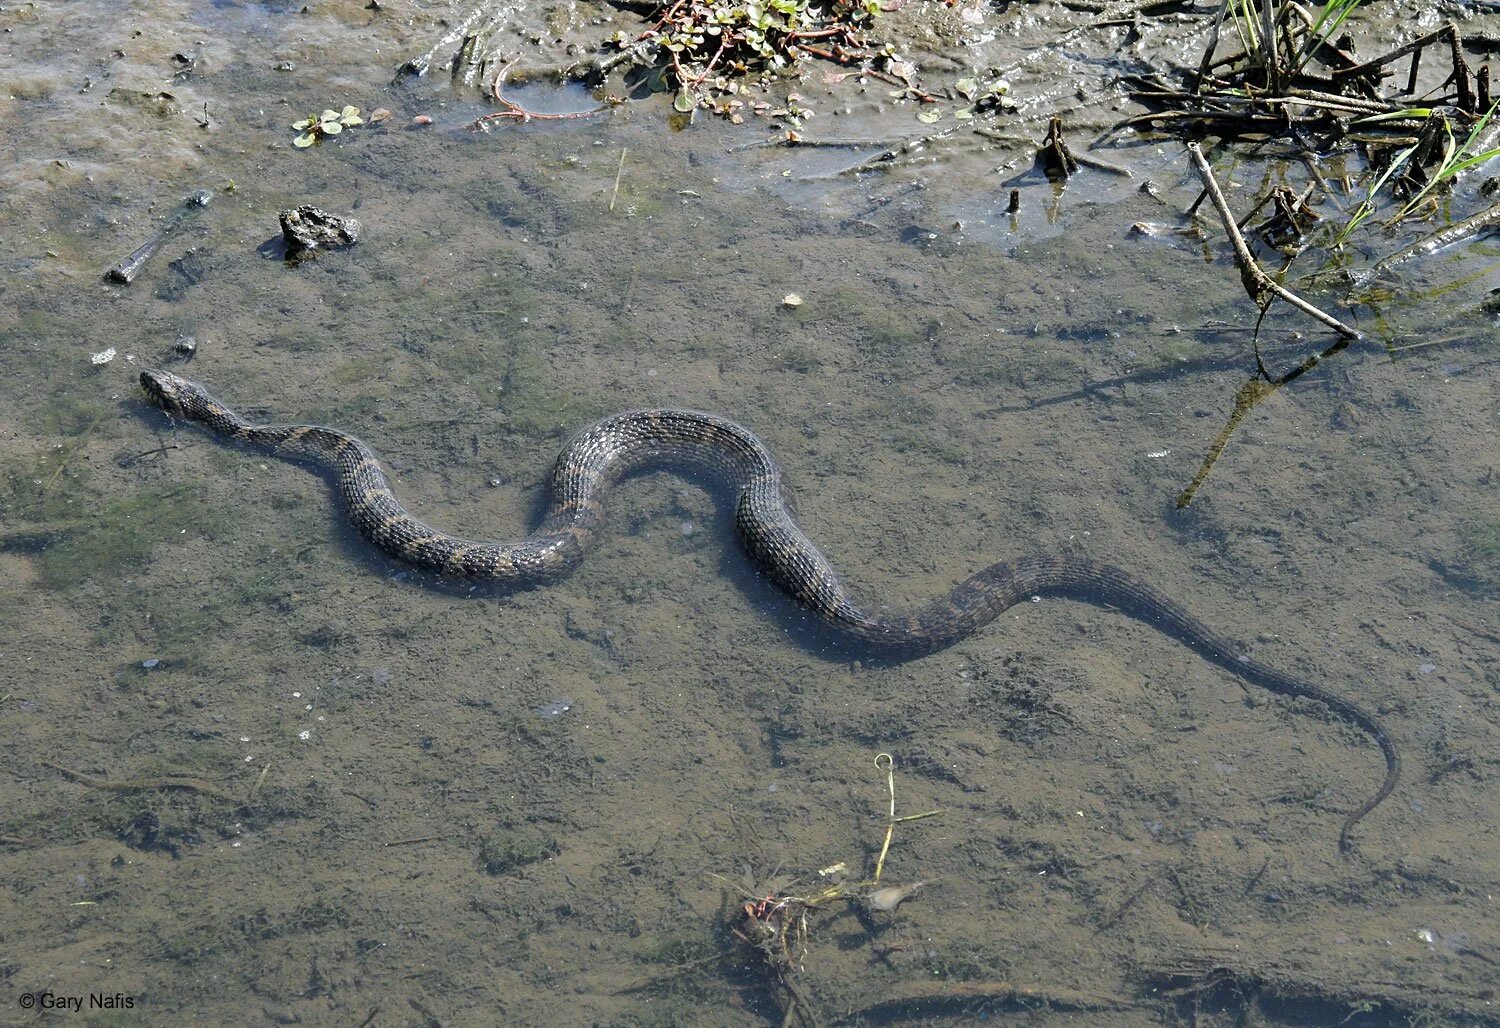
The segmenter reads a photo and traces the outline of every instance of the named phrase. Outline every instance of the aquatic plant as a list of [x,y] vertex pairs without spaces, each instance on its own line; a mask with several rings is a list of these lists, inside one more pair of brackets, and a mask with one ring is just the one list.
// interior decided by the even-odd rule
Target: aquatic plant
[[892,55],[865,38],[865,30],[882,9],[878,0],[832,0],[826,3],[809,0],[679,0],[659,7],[653,27],[638,36],[620,31],[609,41],[623,49],[643,49],[658,54],[658,80],[677,94],[674,106],[684,114],[702,105],[732,118],[744,102],[731,98],[742,89],[739,79],[775,77],[794,66],[806,55],[843,64],[854,64]]
[[1441,126],[1445,140],[1443,156],[1431,173],[1428,183],[1418,191],[1393,219],[1399,221],[1412,213],[1435,188],[1449,182],[1459,174],[1486,162],[1500,155],[1500,147],[1494,147],[1479,152],[1475,146],[1493,119],[1500,101],[1493,103],[1481,118],[1474,124],[1463,144],[1458,144],[1454,137],[1451,124],[1447,117],[1441,117]]
[[325,108],[320,114],[313,114],[292,124],[292,129],[301,133],[293,141],[298,148],[307,148],[327,137],[340,134],[345,127],[353,127],[364,123],[359,108],[346,104],[340,112]]

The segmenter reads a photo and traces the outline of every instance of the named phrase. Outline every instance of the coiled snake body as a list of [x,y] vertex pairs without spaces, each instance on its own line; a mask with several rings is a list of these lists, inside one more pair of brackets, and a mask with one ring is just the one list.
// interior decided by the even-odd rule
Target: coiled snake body
[[778,463],[764,444],[740,425],[712,414],[666,409],[632,411],[611,416],[572,438],[552,470],[550,509],[534,532],[520,541],[499,543],[455,538],[412,517],[398,501],[372,450],[346,432],[323,427],[255,425],[226,407],[198,385],[166,371],[143,370],[140,383],[152,402],[169,413],[202,423],[216,432],[293,458],[309,458],[332,468],[351,519],[365,537],[395,558],[445,575],[480,578],[523,587],[553,581],[576,569],[594,543],[605,518],[603,502],[612,485],[631,472],[658,465],[685,466],[707,473],[735,497],[735,529],[752,561],[777,586],[849,639],[894,656],[938,650],[970,635],[1016,603],[1037,596],[1059,596],[1114,607],[1187,644],[1210,661],[1271,692],[1314,699],[1373,736],[1388,766],[1379,790],[1343,820],[1339,847],[1348,849],[1350,829],[1392,791],[1399,777],[1400,755],[1380,722],[1359,704],[1241,655],[1238,646],[1205,626],[1174,601],[1123,570],[1072,555],[1031,555],[991,565],[910,614],[894,616],[870,612],[849,594],[830,562],[802,531],[788,508]]

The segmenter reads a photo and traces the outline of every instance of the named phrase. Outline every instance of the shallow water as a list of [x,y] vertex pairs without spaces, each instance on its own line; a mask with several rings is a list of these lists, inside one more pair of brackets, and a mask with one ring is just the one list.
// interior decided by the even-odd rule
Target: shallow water
[[[1199,189],[1178,143],[1128,147],[1132,181],[1087,172],[1064,191],[1024,178],[1019,217],[1003,213],[1017,158],[1007,147],[937,149],[888,174],[830,177],[851,153],[743,147],[765,134],[711,120],[670,132],[664,103],[629,103],[589,119],[465,129],[491,106],[434,78],[390,83],[394,68],[457,20],[461,5],[373,11],[354,3],[298,4],[42,5],[0,12],[24,59],[9,67],[0,123],[18,158],[4,170],[0,409],[0,655],[11,671],[0,691],[0,1003],[32,994],[130,996],[134,1022],[779,1024],[781,994],[732,929],[742,899],[841,861],[868,874],[880,849],[888,797],[875,754],[895,755],[898,812],[944,811],[896,830],[886,880],[931,883],[893,914],[815,918],[798,984],[828,1019],[975,1016],[1009,982],[1043,1022],[1120,1024],[1251,1010],[1270,1023],[1316,1023],[1350,1011],[1317,995],[1383,998],[1353,1023],[1402,1023],[1413,1010],[1468,1024],[1494,1017],[1500,802],[1496,800],[1497,466],[1493,239],[1407,266],[1382,299],[1345,312],[1370,333],[1252,411],[1190,508],[1174,509],[1254,368],[1254,314],[1214,225],[1207,242],[1130,235],[1134,222],[1170,222]],[[373,552],[342,525],[328,488],[306,470],[164,421],[134,386],[139,368],[167,364],[254,418],[337,424],[377,448],[412,512],[458,534],[515,537],[536,517],[551,461],[570,432],[618,409],[669,404],[721,412],[756,430],[785,464],[804,526],[861,592],[898,607],[937,595],[981,565],[1031,549],[1071,549],[1139,571],[1255,654],[1377,710],[1407,760],[1400,789],[1357,828],[1354,854],[1336,852],[1338,822],[1377,785],[1383,762],[1368,737],[1318,708],[1244,685],[1144,625],[1081,603],[1028,603],[952,650],[899,665],[870,665],[832,646],[749,568],[714,497],[689,479],[652,474],[618,490],[602,545],[566,583],[504,597],[426,579]],[[359,245],[288,268],[273,244],[277,211],[306,201],[363,221]],[[197,187],[217,196],[128,289],[99,279]],[[1261,357],[1283,371],[1332,342],[1319,326],[1276,308],[1260,330]],[[304,152],[291,147],[294,119],[344,102],[395,114]],[[842,117],[872,138],[920,131],[874,91]],[[1215,164],[1242,197],[1286,168],[1235,163],[1226,151]],[[1266,985],[1249,999],[1214,992],[1215,967]],[[1028,6],[982,52],[1039,36]],[[1174,969],[1205,988],[1167,997]],[[1125,1009],[1048,1009],[1047,996]],[[1015,91],[1042,98],[1042,69]],[[178,787],[107,788],[162,777]]]

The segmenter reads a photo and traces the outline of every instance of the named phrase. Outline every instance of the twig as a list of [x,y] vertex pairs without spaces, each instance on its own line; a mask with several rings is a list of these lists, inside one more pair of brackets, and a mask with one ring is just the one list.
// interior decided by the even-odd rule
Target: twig
[[1078,164],[1124,178],[1133,178],[1133,174],[1128,168],[1082,153],[1070,150],[1070,156]]
[[157,448],[122,458],[117,462],[120,467],[124,468],[146,458],[161,455],[165,455],[168,450],[181,449],[179,443],[175,441],[161,445]]
[[1229,4],[1229,0],[1221,0],[1202,59],[1193,79],[1191,93],[1201,93],[1203,82],[1207,75],[1212,64],[1213,54],[1218,45],[1221,29]]
[[207,190],[198,190],[186,197],[175,212],[165,220],[155,233],[129,255],[108,269],[104,276],[106,280],[124,285],[131,284],[164,241],[175,233],[196,213],[211,202],[213,194]]
[[1253,302],[1263,311],[1269,306],[1269,294],[1273,294],[1309,316],[1321,322],[1349,339],[1363,339],[1361,333],[1302,299],[1273,280],[1257,263],[1235,223],[1235,219],[1199,146],[1195,143],[1188,143],[1187,150],[1197,169],[1207,192],[1217,211],[1234,248],[1243,283]]
[[254,800],[269,772],[270,765],[267,763],[263,767],[255,782],[249,791],[246,800],[247,803]]
[[892,839],[895,826],[900,823],[918,820],[937,815],[943,812],[944,807],[918,814],[897,817],[895,811],[894,758],[888,753],[879,753],[875,759],[876,767],[886,772],[889,801],[887,832],[873,874],[872,883],[878,883],[882,875],[884,864]]
[[1378,262],[1367,276],[1372,277],[1416,257],[1428,255],[1450,245],[1481,234],[1500,226],[1500,205],[1496,205],[1471,217],[1428,235]]
[[1082,1010],[1124,1010],[1134,1006],[1127,1000],[1101,995],[1012,984],[1007,982],[928,982],[906,987],[901,995],[876,1002],[859,1011],[855,1023],[882,1022],[893,1016],[905,1021],[912,1018],[953,1012],[985,1002],[1027,1001],[1044,1003],[1061,1009]]
[[238,804],[242,802],[240,798],[229,794],[215,786],[194,778],[182,776],[168,776],[112,781],[88,775],[49,761],[42,761],[44,765],[88,786],[114,792],[121,792],[160,789],[182,789],[194,791]]
[[612,194],[608,209],[611,213],[615,209],[623,173],[623,169],[628,153],[628,147],[622,147],[622,150],[616,176],[614,182]]
[[856,149],[872,147],[889,147],[900,144],[901,140],[860,138],[807,138],[793,130],[771,138],[738,145],[732,148],[732,152],[778,146],[785,146],[789,148],[823,148]]
[[492,99],[504,106],[502,110],[477,118],[468,126],[471,131],[488,131],[491,123],[499,120],[510,119],[523,123],[535,120],[568,120],[588,117],[606,109],[608,105],[604,104],[590,110],[549,114],[536,112],[530,110],[504,96],[501,90],[505,80],[514,62],[503,67],[496,75],[490,90]]
[[382,848],[387,848],[418,844],[436,840],[442,837],[434,836],[426,836],[389,841],[384,843]]

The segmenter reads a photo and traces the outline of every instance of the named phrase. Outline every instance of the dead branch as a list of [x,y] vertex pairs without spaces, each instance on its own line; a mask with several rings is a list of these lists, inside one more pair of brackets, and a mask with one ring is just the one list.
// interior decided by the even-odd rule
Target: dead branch
[[1294,294],[1276,282],[1260,266],[1251,253],[1237,226],[1236,221],[1199,146],[1195,143],[1188,143],[1187,150],[1195,165],[1206,190],[1217,211],[1234,248],[1243,283],[1251,299],[1263,311],[1267,308],[1273,295],[1352,340],[1363,339],[1361,333]]

